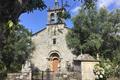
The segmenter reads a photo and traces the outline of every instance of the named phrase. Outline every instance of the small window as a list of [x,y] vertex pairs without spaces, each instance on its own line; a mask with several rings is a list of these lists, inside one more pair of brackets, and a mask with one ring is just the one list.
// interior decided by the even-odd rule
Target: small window
[[49,16],[54,17],[54,13],[50,13],[52,14]]
[[50,18],[50,23],[53,23],[51,24],[55,23],[55,14],[53,13],[51,13]]
[[55,21],[55,19],[51,19],[50,23],[52,23],[52,25]]
[[53,44],[56,44],[56,38],[53,39]]

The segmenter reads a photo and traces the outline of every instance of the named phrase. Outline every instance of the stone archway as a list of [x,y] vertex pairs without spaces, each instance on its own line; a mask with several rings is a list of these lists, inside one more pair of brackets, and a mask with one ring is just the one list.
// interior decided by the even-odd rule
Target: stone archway
[[60,57],[58,53],[52,53],[52,55],[51,53],[49,57],[50,59],[50,67],[51,71],[57,72],[59,68],[60,62]]

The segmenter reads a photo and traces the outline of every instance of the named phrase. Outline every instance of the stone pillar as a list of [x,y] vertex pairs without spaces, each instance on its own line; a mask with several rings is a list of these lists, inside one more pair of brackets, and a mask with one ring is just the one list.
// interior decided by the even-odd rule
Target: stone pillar
[[97,64],[99,64],[99,61],[93,60],[95,61],[91,60],[85,60],[87,61],[84,60],[82,61],[81,62],[81,76],[82,76],[81,80],[95,80],[95,75],[93,71],[94,70],[94,66]]
[[74,60],[74,70],[76,71],[80,71],[79,75],[81,76],[80,79],[81,80],[95,80],[95,76],[96,77],[94,73],[94,66],[97,64],[99,64],[99,60],[94,59],[93,57],[88,54],[83,54],[79,56],[75,59]]

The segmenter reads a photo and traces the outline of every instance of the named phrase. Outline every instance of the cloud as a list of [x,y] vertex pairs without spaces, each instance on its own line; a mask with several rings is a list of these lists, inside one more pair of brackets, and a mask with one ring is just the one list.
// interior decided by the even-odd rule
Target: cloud
[[[97,5],[98,9],[102,7],[105,7],[109,9],[120,8],[120,0],[98,0],[97,3]],[[80,9],[81,9],[80,5],[77,5],[77,6],[70,10],[71,14],[73,15],[77,15],[78,14]]]
[[78,11],[82,8],[79,6],[76,7],[71,10],[72,13],[77,14],[80,12]]
[[120,0],[116,0],[116,3],[115,1],[116,6],[120,8]]
[[104,7],[108,7],[107,8],[109,7],[118,8],[120,7],[120,0],[98,0],[97,5],[98,8]]

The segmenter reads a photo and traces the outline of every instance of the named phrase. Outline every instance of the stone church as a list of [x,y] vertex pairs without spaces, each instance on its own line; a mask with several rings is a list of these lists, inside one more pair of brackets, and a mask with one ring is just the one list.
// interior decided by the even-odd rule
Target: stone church
[[69,30],[69,29],[65,24],[64,19],[61,18],[57,15],[61,12],[63,12],[66,10],[63,8],[59,7],[59,4],[57,0],[55,0],[55,6],[47,11],[48,15],[48,22],[45,28],[39,31],[34,34],[33,33],[32,40],[35,46],[35,50],[33,52],[31,61],[34,65],[36,67],[40,70],[45,70],[49,68],[50,70],[55,72],[60,71],[66,71],[67,65],[71,63],[72,63],[73,59],[73,54],[72,54],[70,49],[67,47],[66,40],[65,38]]
[[[52,71],[56,73],[58,72],[65,73],[70,73],[68,72],[72,71],[72,73],[66,75],[70,75],[76,76],[77,77],[72,77],[68,80],[96,80],[96,76],[93,71],[96,64],[99,64],[99,61],[94,59],[93,57],[88,54],[82,54],[75,58],[71,51],[68,47],[66,41],[66,36],[69,30],[70,30],[65,24],[64,19],[61,18],[57,15],[61,12],[63,12],[66,10],[63,8],[59,7],[59,5],[58,0],[55,0],[55,6],[47,11],[48,15],[48,23],[47,23],[45,28],[39,31],[34,34],[33,33],[32,40],[33,44],[35,45],[35,49],[33,50],[32,57],[30,61],[26,61],[26,62],[27,63],[23,64],[22,69],[20,73],[11,73],[7,74],[7,76],[8,80],[32,80],[32,72],[33,66],[31,69],[31,62],[34,66],[34,68],[36,68],[43,72],[44,71],[48,70]],[[54,78],[50,80],[59,80],[55,78]],[[66,76],[64,73],[65,76],[62,77],[65,77]],[[73,70],[68,70],[71,69]],[[73,73],[76,72],[78,73]],[[49,80],[51,79],[46,79]],[[68,76],[66,77],[70,77]]]

